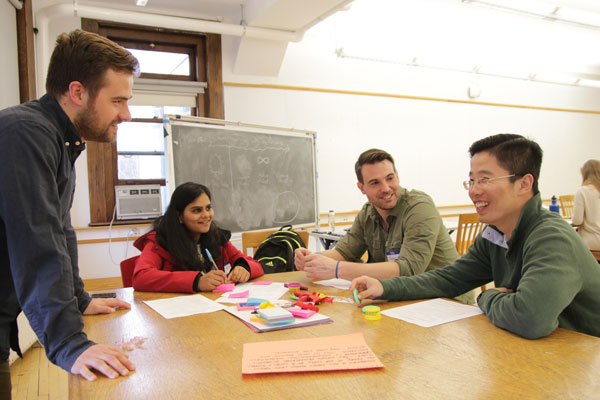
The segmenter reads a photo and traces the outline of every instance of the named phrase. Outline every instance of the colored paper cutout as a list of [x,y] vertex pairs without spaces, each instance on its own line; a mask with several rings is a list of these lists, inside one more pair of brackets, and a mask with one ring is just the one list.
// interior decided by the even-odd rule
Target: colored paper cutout
[[233,291],[235,287],[235,284],[233,283],[229,284],[222,284],[218,286],[214,289],[211,291],[214,293],[220,293]]
[[232,298],[247,298],[249,294],[249,291],[247,290],[245,291],[236,293],[232,293],[227,297]]

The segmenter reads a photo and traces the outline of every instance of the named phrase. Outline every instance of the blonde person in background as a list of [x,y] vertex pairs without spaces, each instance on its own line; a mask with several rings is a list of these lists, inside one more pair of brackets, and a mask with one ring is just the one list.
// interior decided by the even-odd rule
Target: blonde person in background
[[578,232],[580,236],[591,250],[600,250],[600,160],[587,160],[581,168],[582,180],[582,185],[578,190],[576,194],[573,209],[572,221],[573,225],[579,227]]

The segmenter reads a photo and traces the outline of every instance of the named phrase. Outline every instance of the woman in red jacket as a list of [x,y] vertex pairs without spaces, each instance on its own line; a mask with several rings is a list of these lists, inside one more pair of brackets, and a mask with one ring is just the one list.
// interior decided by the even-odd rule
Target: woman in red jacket
[[[137,239],[133,244],[142,252],[136,264],[133,276],[133,286],[135,290],[144,291],[177,292],[188,292],[209,291],[226,282],[244,282],[264,274],[262,266],[255,260],[242,254],[238,249],[229,242],[231,232],[217,227],[213,222],[214,212],[211,205],[211,195],[208,188],[199,184],[189,182],[176,187],[165,215],[154,220],[152,231]],[[228,276],[224,270],[226,263],[232,268]],[[208,258],[208,252],[212,255],[215,264]]]

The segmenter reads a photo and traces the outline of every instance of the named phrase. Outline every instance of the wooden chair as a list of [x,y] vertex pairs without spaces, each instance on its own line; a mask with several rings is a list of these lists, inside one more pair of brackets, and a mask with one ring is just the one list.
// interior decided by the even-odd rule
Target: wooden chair
[[468,252],[468,247],[472,244],[475,238],[483,228],[484,224],[479,221],[477,213],[459,214],[456,243],[455,244],[460,257],[461,256]]
[[[258,247],[268,236],[277,231],[278,230],[269,230],[267,231],[260,231],[242,232],[242,240],[243,254],[248,255],[248,249],[252,247],[254,256]],[[305,246],[308,247],[309,233],[308,231],[298,230],[300,231],[296,231],[300,236],[304,242]]]
[[591,250],[592,253],[598,262],[600,263],[600,251],[596,250]]
[[[455,246],[460,257],[467,253],[469,247],[473,242],[476,237],[482,230],[485,224],[479,221],[477,213],[459,214],[459,216],[456,241]],[[486,291],[486,284],[480,287],[482,291]]]
[[571,218],[573,213],[574,195],[561,195],[560,197],[559,195],[559,200],[561,208],[562,217]]
[[123,286],[124,288],[128,287],[132,287],[132,280],[133,274],[137,260],[139,257],[139,255],[124,260],[120,263],[121,275]]

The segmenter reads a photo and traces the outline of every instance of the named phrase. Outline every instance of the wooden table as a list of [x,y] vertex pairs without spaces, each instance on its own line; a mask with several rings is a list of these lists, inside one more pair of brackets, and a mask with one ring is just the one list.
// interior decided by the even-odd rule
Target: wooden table
[[[482,315],[431,328],[424,328],[384,316],[378,321],[366,321],[360,309],[350,304],[336,303],[322,305],[321,312],[335,320],[330,324],[263,333],[254,333],[235,317],[223,311],[167,320],[144,304],[143,300],[171,297],[177,294],[134,292],[130,288],[117,290],[118,296],[133,303],[131,311],[119,311],[112,315],[84,316],[85,330],[93,341],[119,346],[120,340],[141,336],[147,338],[143,348],[132,351],[129,356],[138,369],[128,376],[112,380],[102,377],[95,382],[88,382],[77,376],[69,376],[70,399],[312,399],[553,399],[598,399],[600,395],[600,339],[559,328],[546,338],[535,340],[524,339],[494,326]],[[274,374],[241,376],[242,343],[331,336],[363,331],[367,343],[384,365],[384,369],[338,372]],[[349,296],[350,292],[312,284],[302,271],[265,276],[262,280],[303,283],[311,289],[333,295]],[[382,308],[390,308],[411,302],[381,303]],[[206,297],[217,298],[216,294],[209,293]]]

